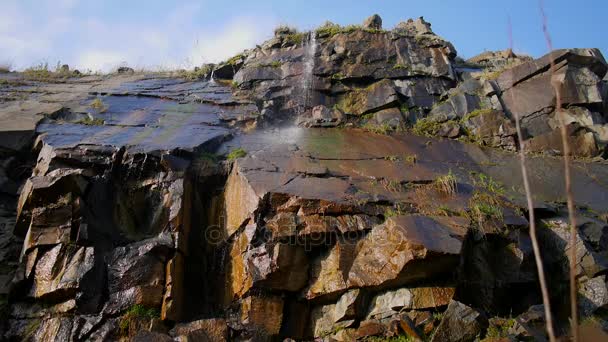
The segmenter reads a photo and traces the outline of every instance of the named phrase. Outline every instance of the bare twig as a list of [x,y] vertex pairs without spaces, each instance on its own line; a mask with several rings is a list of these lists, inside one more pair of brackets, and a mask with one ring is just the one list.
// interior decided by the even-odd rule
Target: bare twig
[[[528,176],[523,138],[518,110],[515,110],[511,112],[515,119],[517,135],[519,144],[519,153],[521,170],[526,196],[529,215],[530,229],[530,236],[534,254],[544,307],[546,319],[546,328],[549,339],[552,342],[556,341],[554,331],[550,300],[542,259],[536,233],[536,225],[532,193],[529,182]],[[510,48],[513,49],[513,43],[511,21],[509,17],[508,27],[509,33],[509,40]],[[514,98],[514,92],[511,92],[512,99],[511,103],[515,104]]]
[[[575,211],[571,183],[570,156],[570,146],[568,140],[568,135],[562,112],[561,88],[563,83],[556,75],[556,69],[554,59],[550,57],[551,74],[552,72],[551,82],[556,94],[556,114],[559,118],[563,149],[565,187],[567,198],[567,203],[570,225],[570,238],[569,247],[570,255],[569,266],[570,296],[572,334],[572,341],[577,342],[579,337],[578,330],[577,284],[576,283],[576,244],[577,237]],[[541,13],[543,21],[543,30],[548,47],[551,54],[553,53],[552,41],[548,30],[547,17],[544,11],[544,4],[543,0],[539,0]]]

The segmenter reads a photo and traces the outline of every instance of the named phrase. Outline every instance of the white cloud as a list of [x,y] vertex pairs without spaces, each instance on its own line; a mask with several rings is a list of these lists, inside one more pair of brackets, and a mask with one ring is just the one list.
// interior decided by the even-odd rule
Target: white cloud
[[4,0],[0,14],[0,60],[12,62],[14,67],[22,69],[44,61],[53,66],[59,59],[75,68],[108,71],[124,63],[136,68],[189,68],[207,62],[219,62],[261,42],[271,34],[277,19],[265,15],[234,18],[222,21],[218,18],[212,21],[225,23],[215,26],[209,23],[209,12],[204,12],[204,3],[194,2],[177,6],[162,17],[145,22],[137,20],[116,22],[113,18],[78,12],[79,0],[42,0],[37,6],[14,0]]
[[265,20],[261,18],[239,18],[232,21],[218,32],[208,31],[199,33],[196,41],[188,57],[190,62],[195,65],[199,65],[205,63],[216,63],[226,59],[248,48],[252,48],[269,36],[275,26],[275,20]]

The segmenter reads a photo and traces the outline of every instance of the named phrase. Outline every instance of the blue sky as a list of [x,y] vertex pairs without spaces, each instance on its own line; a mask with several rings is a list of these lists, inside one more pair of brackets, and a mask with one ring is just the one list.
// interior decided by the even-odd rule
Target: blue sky
[[[538,0],[458,0],[385,0],[381,1],[315,0],[298,1],[292,0],[167,1],[145,0],[0,0],[0,64],[9,64],[18,69],[44,62],[53,65],[60,61],[82,69],[102,70],[106,71],[124,63],[137,68],[171,68],[190,67],[206,62],[217,62],[270,37],[274,27],[280,24],[289,24],[304,30],[313,28],[328,20],[341,24],[361,23],[370,14],[377,13],[382,16],[385,28],[392,28],[400,21],[421,16],[431,23],[434,31],[454,44],[461,57],[471,57],[485,50],[503,49],[509,46],[507,18],[511,18],[515,50],[538,57],[548,51],[543,34]],[[608,50],[606,15],[608,11],[608,0],[545,0],[545,8],[553,43],[556,48],[573,47],[599,47],[606,56]]]

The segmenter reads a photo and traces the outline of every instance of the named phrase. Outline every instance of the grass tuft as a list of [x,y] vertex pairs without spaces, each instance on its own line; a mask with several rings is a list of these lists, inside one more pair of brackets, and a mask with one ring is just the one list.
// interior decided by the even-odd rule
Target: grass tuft
[[457,191],[457,184],[456,179],[451,170],[447,174],[439,177],[435,181],[435,185],[438,191],[446,195],[451,196],[455,195]]
[[89,105],[89,107],[99,112],[100,113],[106,112],[108,108],[105,104],[100,98],[95,98]]
[[133,320],[139,319],[150,320],[160,317],[160,313],[158,309],[154,308],[148,308],[140,304],[136,304],[129,308],[123,315],[120,320],[119,325],[120,331],[122,336],[127,336],[130,328],[131,324],[133,324]]
[[242,148],[238,148],[233,150],[228,154],[227,159],[227,160],[231,161],[235,160],[239,158],[245,157],[247,154],[247,152]]

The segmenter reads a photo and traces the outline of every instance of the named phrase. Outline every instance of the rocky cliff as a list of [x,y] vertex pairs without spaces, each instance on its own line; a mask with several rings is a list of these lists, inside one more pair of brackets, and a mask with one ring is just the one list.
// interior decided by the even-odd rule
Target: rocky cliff
[[[343,27],[330,23],[305,34],[286,27],[277,29],[274,38],[219,65],[206,66],[196,71],[197,79],[179,74],[143,74],[124,69],[115,75],[87,76],[67,71],[36,78],[27,73],[0,74],[0,331],[5,340],[66,341],[93,340],[176,341],[359,340],[419,340],[448,341],[544,339],[544,315],[529,233],[528,213],[516,151],[526,148],[539,236],[558,334],[568,336],[568,228],[559,128],[565,122],[573,151],[572,180],[577,213],[577,273],[580,313],[585,325],[608,328],[608,290],[605,278],[608,266],[608,166],[605,161],[608,140],[607,65],[598,49],[558,50],[536,60],[509,51],[485,53],[464,62],[450,43],[437,36],[421,17],[384,31],[380,17],[373,16],[360,26]],[[517,142],[514,116],[520,116],[525,140]],[[559,111],[552,82],[557,85],[564,107]]]

